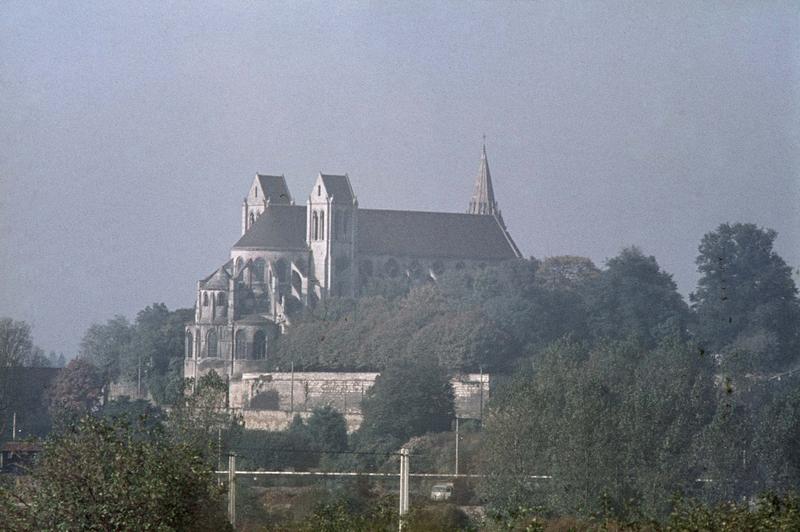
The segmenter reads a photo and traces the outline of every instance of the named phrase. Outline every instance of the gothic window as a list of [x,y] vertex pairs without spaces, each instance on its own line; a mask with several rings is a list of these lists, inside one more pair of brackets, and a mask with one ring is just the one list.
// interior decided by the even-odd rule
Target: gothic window
[[243,264],[243,260],[240,256],[236,259],[235,266],[235,274],[238,275],[242,270]]
[[265,268],[266,264],[264,258],[257,258],[253,263],[253,270],[254,282],[260,283],[264,283],[265,273]]
[[297,271],[292,271],[291,277],[292,279],[292,285],[294,289],[298,294],[302,294],[302,280],[300,276]]
[[207,339],[207,356],[211,358],[216,358],[218,355],[218,340],[216,332],[212,330],[208,332]]
[[255,216],[254,212],[251,211],[249,217],[250,226],[251,228],[255,221]]
[[259,330],[254,334],[252,350],[254,360],[255,359],[261,359],[265,358],[266,354],[266,336],[264,332]]
[[236,332],[235,337],[235,359],[245,359],[247,353],[246,346],[246,334],[245,330],[241,329]]
[[187,358],[192,358],[194,354],[193,336],[191,332],[186,332],[186,344],[185,349]]
[[203,306],[208,306],[209,304],[209,299],[208,294],[209,293],[205,292],[203,294]]
[[325,238],[325,217],[324,212],[320,212],[320,240],[324,240]]
[[220,306],[224,306],[227,304],[226,299],[226,294],[223,292],[219,292],[217,295],[217,304]]
[[313,225],[312,240],[318,240],[319,230],[319,221],[317,211],[313,211],[312,217],[313,219]]
[[255,198],[258,198],[258,187],[256,187],[255,186],[254,191]]
[[285,259],[280,259],[275,262],[274,266],[275,270],[275,274],[277,278],[279,283],[283,283],[287,282],[288,278],[288,265]]
[[321,196],[321,185],[318,185],[318,191],[317,189],[318,195],[319,196]]

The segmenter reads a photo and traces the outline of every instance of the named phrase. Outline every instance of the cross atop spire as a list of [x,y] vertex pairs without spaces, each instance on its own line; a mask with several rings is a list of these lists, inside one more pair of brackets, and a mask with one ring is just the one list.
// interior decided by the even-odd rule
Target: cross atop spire
[[499,217],[499,211],[494,195],[485,144],[485,135],[482,136],[484,140],[480,162],[479,170],[475,180],[472,194],[467,213],[479,215],[496,215]]

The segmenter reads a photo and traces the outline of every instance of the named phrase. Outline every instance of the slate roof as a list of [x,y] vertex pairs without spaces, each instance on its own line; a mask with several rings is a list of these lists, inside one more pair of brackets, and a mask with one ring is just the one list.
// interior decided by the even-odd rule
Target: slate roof
[[381,254],[402,256],[459,259],[512,259],[521,256],[510,236],[503,228],[495,216],[452,213],[358,209],[358,252],[365,254]]
[[231,277],[226,267],[230,264],[231,261],[228,262],[206,278],[201,281],[201,287],[206,289],[227,290],[228,288],[228,282]]
[[292,199],[284,176],[277,176],[257,174],[257,178],[264,194],[269,200],[270,204],[283,204],[287,205],[291,204]]
[[354,195],[347,175],[340,175],[320,174],[323,183],[328,194],[334,197],[334,200],[338,203],[351,203],[354,197]]
[[275,205],[271,204],[259,217],[253,225],[239,240],[233,247],[237,249],[247,248],[285,250],[306,250],[306,206]]
[[[358,209],[358,223],[357,252],[363,254],[380,254],[412,257],[474,260],[491,259],[499,260],[516,258],[521,256],[510,236],[495,216],[453,213],[364,209]],[[234,245],[234,249],[308,250],[306,235],[306,206],[295,206],[270,205],[246,234]]]

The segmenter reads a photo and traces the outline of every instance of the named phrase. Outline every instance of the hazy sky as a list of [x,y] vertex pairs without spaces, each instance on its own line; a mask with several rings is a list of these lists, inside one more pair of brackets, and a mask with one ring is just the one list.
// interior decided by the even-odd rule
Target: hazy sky
[[240,206],[254,173],[285,173],[295,199],[304,202],[317,171],[348,172],[362,207],[463,211],[467,206],[485,132],[496,194],[509,229],[526,256],[585,255],[599,263],[635,243],[673,274],[684,295],[694,289],[696,248],[702,235],[725,221],[750,221],[779,231],[777,250],[794,267],[800,265],[800,13],[797,2],[361,2],[357,3],[241,2],[23,2],[0,3],[0,314],[31,322],[37,344],[72,356],[87,326],[119,313],[130,317],[151,302],[165,302],[170,308],[192,306],[196,282],[224,262],[240,231]]

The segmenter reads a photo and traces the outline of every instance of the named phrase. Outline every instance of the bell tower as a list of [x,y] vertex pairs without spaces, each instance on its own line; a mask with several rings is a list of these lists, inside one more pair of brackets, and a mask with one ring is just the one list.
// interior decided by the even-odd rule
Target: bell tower
[[312,256],[312,277],[315,291],[318,298],[330,296],[347,297],[354,297],[357,277],[357,262],[355,258],[355,245],[357,229],[357,210],[358,204],[347,175],[335,175],[319,173],[308,199],[307,216],[307,240]]

